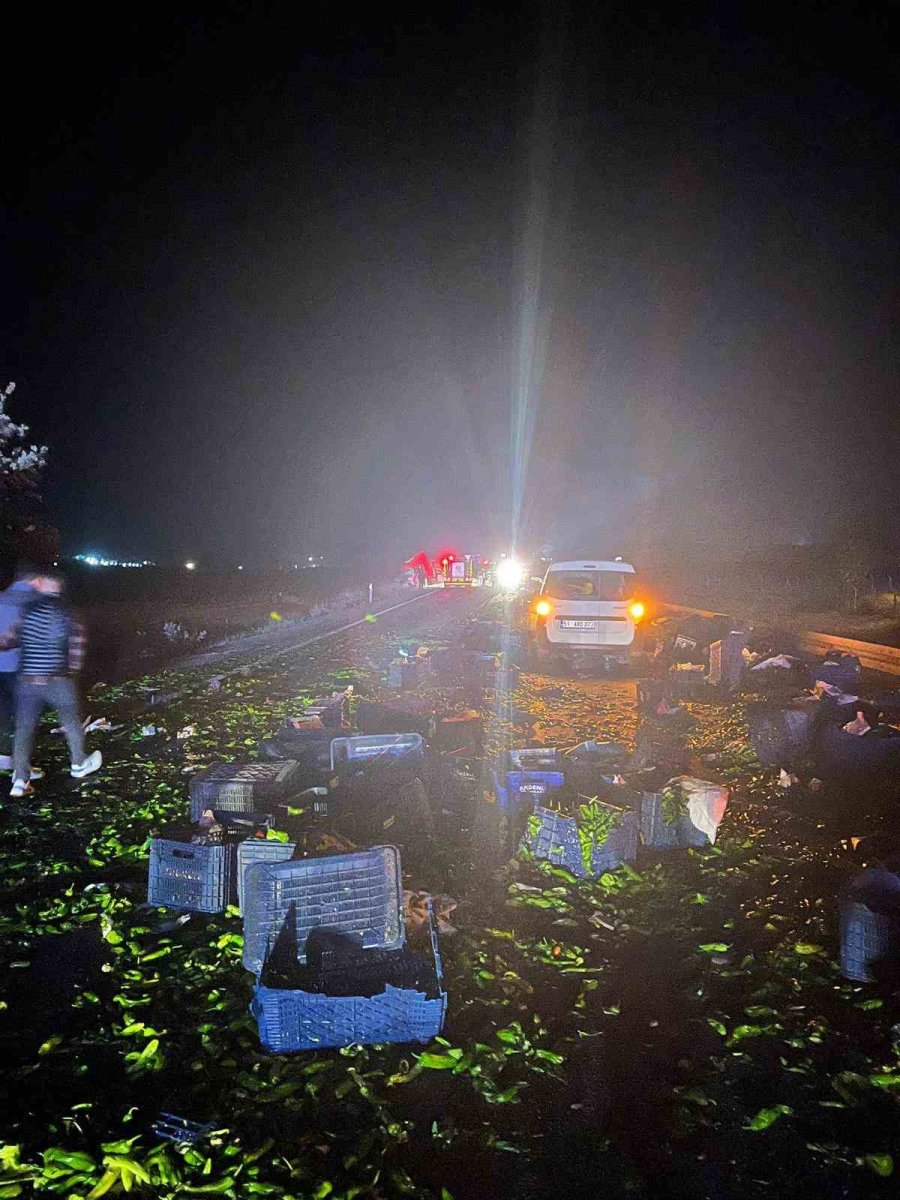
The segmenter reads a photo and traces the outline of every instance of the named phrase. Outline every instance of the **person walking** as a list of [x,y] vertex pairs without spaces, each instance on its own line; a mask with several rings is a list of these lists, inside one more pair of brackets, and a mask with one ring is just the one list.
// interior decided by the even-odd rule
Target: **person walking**
[[[16,683],[19,666],[19,650],[16,645],[0,652],[0,771],[12,770],[12,760]],[[16,625],[20,620],[22,609],[35,595],[32,585],[34,572],[24,567],[20,567],[12,584],[0,594],[0,630],[5,631]]]
[[56,709],[68,743],[72,777],[80,779],[98,770],[103,762],[99,750],[85,757],[84,737],[77,691],[74,677],[82,667],[86,642],[84,630],[63,599],[61,577],[47,573],[35,576],[31,583],[36,595],[22,610],[18,624],[0,636],[0,651],[18,644],[20,655],[16,699],[12,797],[23,797],[32,791],[30,761],[36,727],[44,707],[48,705]]

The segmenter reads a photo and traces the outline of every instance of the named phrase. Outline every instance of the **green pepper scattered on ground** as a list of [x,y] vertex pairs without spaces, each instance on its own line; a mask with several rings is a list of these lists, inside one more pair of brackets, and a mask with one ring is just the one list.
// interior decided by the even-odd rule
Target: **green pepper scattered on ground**
[[[92,707],[127,727],[102,743],[109,761],[102,775],[78,787],[63,776],[64,748],[55,737],[41,740],[49,775],[30,807],[0,815],[0,927],[4,982],[0,996],[0,1048],[3,1058],[0,1200],[39,1192],[95,1200],[105,1195],[343,1198],[409,1196],[444,1200],[584,1191],[585,1179],[608,1195],[703,1196],[888,1195],[900,1151],[900,1014],[895,993],[843,981],[836,966],[835,896],[854,866],[845,838],[866,820],[788,810],[774,772],[757,764],[747,746],[741,706],[693,705],[692,750],[716,756],[715,769],[734,791],[715,847],[642,856],[636,864],[584,881],[544,862],[503,866],[486,844],[496,810],[486,802],[472,840],[446,829],[429,873],[409,882],[458,897],[460,934],[443,944],[450,1013],[443,1035],[429,1046],[366,1047],[279,1058],[263,1055],[248,1007],[252,981],[241,966],[241,923],[236,911],[186,920],[144,907],[149,832],[185,815],[188,773],[218,758],[241,758],[316,692],[353,683],[361,694],[379,696],[378,673],[398,635],[382,620],[209,689],[203,676],[172,675],[93,692]],[[565,682],[524,675],[511,700],[537,717],[546,740],[632,739],[635,727],[633,685]],[[163,1110],[213,1126],[195,1148],[159,1142],[151,1126]],[[494,750],[513,737],[505,699],[487,695],[488,745]],[[150,710],[143,689],[151,685],[181,696]],[[600,840],[600,813],[587,824],[593,844]],[[153,723],[166,732],[143,737],[141,727]]]

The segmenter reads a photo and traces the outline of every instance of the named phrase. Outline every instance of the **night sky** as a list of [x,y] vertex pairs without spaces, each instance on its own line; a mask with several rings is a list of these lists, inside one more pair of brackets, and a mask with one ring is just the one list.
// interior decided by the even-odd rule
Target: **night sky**
[[401,555],[445,543],[491,553],[507,543],[514,518],[522,540],[582,553],[705,543],[713,553],[819,539],[876,509],[898,520],[898,253],[897,28],[883,5],[370,5],[232,4],[22,9],[4,34],[3,378],[18,381],[11,412],[52,448],[49,492],[69,552],[87,548],[125,555],[256,560],[304,553]]

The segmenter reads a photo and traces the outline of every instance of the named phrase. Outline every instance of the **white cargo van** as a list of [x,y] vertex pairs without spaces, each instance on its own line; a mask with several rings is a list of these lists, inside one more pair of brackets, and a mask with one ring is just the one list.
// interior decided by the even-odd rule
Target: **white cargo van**
[[635,569],[632,565],[619,560],[580,560],[550,563],[539,591],[529,607],[528,620],[529,647],[532,657],[539,662],[553,657],[590,658],[600,665],[627,664],[630,660],[637,627],[645,612],[644,605],[637,597]]

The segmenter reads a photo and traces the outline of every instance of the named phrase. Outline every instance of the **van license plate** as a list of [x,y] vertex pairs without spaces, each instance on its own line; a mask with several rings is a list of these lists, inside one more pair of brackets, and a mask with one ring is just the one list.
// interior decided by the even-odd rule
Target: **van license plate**
[[560,627],[563,629],[572,629],[589,630],[595,628],[595,621],[591,620],[560,620]]

